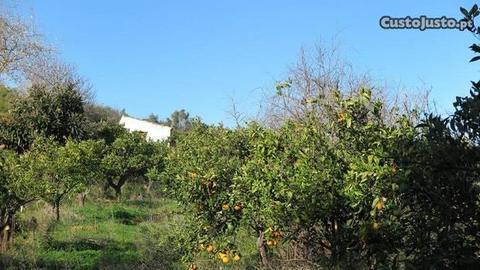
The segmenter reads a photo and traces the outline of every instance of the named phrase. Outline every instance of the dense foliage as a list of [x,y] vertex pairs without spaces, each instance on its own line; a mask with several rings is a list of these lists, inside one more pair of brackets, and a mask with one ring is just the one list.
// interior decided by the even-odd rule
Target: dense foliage
[[7,112],[10,107],[10,105],[9,100],[10,100],[12,96],[12,92],[6,87],[0,84],[0,118],[1,116],[1,115]]
[[37,185],[42,185],[45,190],[41,197],[46,201],[51,204],[55,212],[56,221],[60,219],[60,206],[61,202],[71,195],[80,192],[90,184],[92,179],[99,177],[99,168],[100,159],[104,146],[103,141],[81,141],[81,142],[67,141],[63,147],[52,140],[40,139],[34,142],[32,149],[24,156],[33,156],[33,159],[27,159],[27,163],[23,164],[17,168],[17,173],[21,174],[22,179],[34,175]]
[[147,173],[149,168],[153,167],[153,161],[157,160],[157,166],[161,166],[161,160],[154,158],[155,154],[162,154],[164,150],[165,146],[160,143],[155,143],[147,141],[144,134],[138,133],[132,133],[124,132],[114,140],[111,144],[107,146],[105,153],[100,162],[100,169],[104,178],[106,179],[106,187],[110,187],[114,189],[116,197],[120,197],[122,188],[128,180],[142,177]]
[[39,136],[50,137],[63,144],[68,138],[77,139],[81,139],[85,137],[85,119],[83,113],[84,98],[75,84],[68,83],[52,87],[44,85],[33,85],[24,95],[20,95],[12,101],[11,109],[8,115],[3,118],[0,127],[0,143],[19,152],[23,152],[29,148],[35,137]]
[[336,93],[336,104],[329,103],[330,118],[319,120],[314,117],[307,117],[302,121],[290,122],[278,129],[267,129],[255,124],[243,129],[231,130],[220,127],[197,125],[188,133],[178,138],[167,159],[168,185],[177,200],[181,201],[190,217],[191,248],[193,254],[202,250],[216,256],[227,264],[241,252],[235,240],[240,228],[245,225],[258,240],[257,246],[264,265],[269,265],[269,250],[283,242],[303,246],[305,258],[325,267],[362,268],[432,266],[439,268],[471,267],[480,263],[478,259],[480,230],[479,217],[478,160],[479,150],[473,140],[467,140],[450,129],[450,122],[430,115],[416,128],[404,117],[392,125],[384,123],[381,113],[383,104],[378,100],[372,100],[369,89],[361,89],[356,93],[346,96]]

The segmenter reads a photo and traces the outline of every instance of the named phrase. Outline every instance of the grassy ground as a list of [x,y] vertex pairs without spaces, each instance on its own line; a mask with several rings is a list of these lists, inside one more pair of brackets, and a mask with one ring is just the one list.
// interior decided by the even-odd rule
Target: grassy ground
[[61,222],[53,222],[53,216],[48,205],[40,202],[31,205],[18,217],[19,223],[19,231],[16,236],[14,246],[2,258],[4,266],[13,269],[151,269],[184,269],[179,256],[174,254],[164,254],[163,262],[153,262],[159,258],[154,258],[158,245],[167,241],[181,217],[179,213],[177,204],[173,201],[165,199],[153,200],[126,200],[121,202],[104,200],[88,201],[83,207],[76,201],[67,202],[61,209]]
[[[84,206],[76,200],[67,201],[61,207],[61,222],[55,222],[50,206],[42,202],[31,203],[18,217],[17,232],[14,245],[4,254],[0,254],[0,269],[130,269],[188,269],[189,263],[182,262],[181,243],[178,241],[183,219],[179,205],[174,201],[157,196],[152,199],[144,199],[134,194],[141,194],[134,191],[127,194],[122,201],[106,200],[99,194],[91,194]],[[238,262],[225,266],[216,259],[212,260],[212,256],[202,252],[194,259],[194,263],[201,269],[258,269],[259,258],[256,249],[256,240],[245,231],[241,231],[238,240],[239,248],[242,252],[242,259]],[[286,266],[285,261],[277,263],[276,269],[310,269]],[[273,252],[283,258],[291,257],[283,255],[278,250]]]

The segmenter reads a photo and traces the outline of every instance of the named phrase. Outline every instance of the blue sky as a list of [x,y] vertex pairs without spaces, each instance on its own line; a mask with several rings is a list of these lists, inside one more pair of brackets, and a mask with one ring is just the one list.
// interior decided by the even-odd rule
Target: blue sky
[[284,78],[288,69],[295,61],[301,47],[312,48],[315,44],[334,39],[340,46],[343,57],[352,64],[359,73],[366,72],[381,84],[414,90],[420,87],[432,87],[432,95],[442,111],[450,109],[455,96],[468,94],[470,80],[477,80],[480,64],[468,64],[471,54],[467,46],[476,41],[471,34],[454,30],[384,30],[379,27],[379,18],[384,15],[396,17],[425,15],[435,17],[459,17],[459,6],[471,7],[475,1],[289,1],[282,0],[250,1],[97,1],[24,0],[16,1],[19,9],[34,16],[35,21],[48,40],[58,47],[66,61],[77,66],[79,73],[88,79],[93,86],[99,103],[122,109],[137,117],[144,117],[153,112],[163,118],[168,116],[173,110],[183,108],[210,123],[233,123],[228,114],[233,96],[240,110],[252,115],[256,112],[262,91],[274,91],[274,81]]

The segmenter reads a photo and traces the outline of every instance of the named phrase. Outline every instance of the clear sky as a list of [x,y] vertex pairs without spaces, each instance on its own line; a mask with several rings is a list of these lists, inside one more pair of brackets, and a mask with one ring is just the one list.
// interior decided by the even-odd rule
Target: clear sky
[[467,46],[476,41],[471,34],[454,30],[384,30],[379,27],[379,18],[384,15],[396,17],[425,15],[435,17],[460,17],[459,6],[471,7],[475,1],[297,1],[290,0],[240,1],[148,1],[144,0],[130,1],[84,0],[80,1],[40,0],[17,0],[19,8],[34,16],[35,21],[48,40],[58,47],[66,61],[77,66],[79,73],[87,78],[93,86],[99,103],[126,110],[133,116],[144,117],[153,112],[163,118],[168,116],[173,110],[183,108],[210,123],[233,123],[228,114],[233,96],[240,110],[252,114],[256,111],[261,91],[274,91],[274,81],[283,78],[289,66],[294,63],[301,47],[310,48],[321,41],[337,40],[341,45],[343,56],[360,72],[367,72],[376,80],[396,88],[416,89],[420,87],[432,87],[432,96],[442,109],[449,110],[456,95],[467,95],[470,80],[478,80],[480,64],[468,64],[471,54]]

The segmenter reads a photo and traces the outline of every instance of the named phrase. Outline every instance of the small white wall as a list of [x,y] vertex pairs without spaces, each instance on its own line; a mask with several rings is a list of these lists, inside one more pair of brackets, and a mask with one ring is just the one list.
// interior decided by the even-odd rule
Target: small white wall
[[137,119],[125,116],[122,116],[119,123],[125,127],[128,130],[132,132],[135,131],[145,132],[148,140],[155,141],[161,141],[165,140],[169,138],[171,134],[171,127],[161,125],[142,120]]

